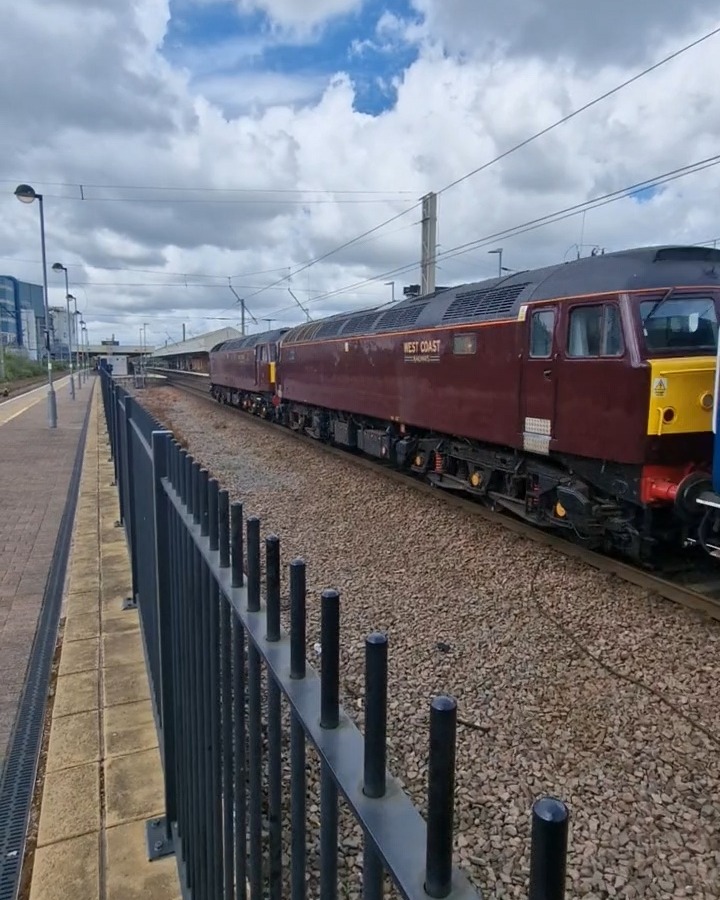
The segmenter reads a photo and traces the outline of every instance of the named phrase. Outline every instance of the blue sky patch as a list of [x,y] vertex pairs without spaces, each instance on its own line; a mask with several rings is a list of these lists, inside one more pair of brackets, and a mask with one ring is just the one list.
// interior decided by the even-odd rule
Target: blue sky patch
[[[397,94],[393,82],[417,57],[417,47],[405,41],[392,26],[394,20],[416,20],[409,0],[366,0],[359,11],[332,19],[309,36],[293,37],[273,29],[270,20],[262,13],[240,14],[235,4],[226,0],[196,3],[191,0],[170,0],[170,19],[163,52],[172,64],[188,69],[200,91],[206,88],[209,97],[224,106],[223,96],[231,93],[236,78],[239,92],[247,93],[256,77],[259,87],[255,101],[261,105],[277,102],[301,103],[316,100],[332,76],[339,72],[348,73],[356,90],[355,108],[362,113],[377,115],[394,106]],[[384,15],[391,27],[378,31],[378,23]]]
[[628,196],[639,204],[643,204],[648,203],[662,192],[662,187],[658,185],[650,185],[634,191],[631,191]]

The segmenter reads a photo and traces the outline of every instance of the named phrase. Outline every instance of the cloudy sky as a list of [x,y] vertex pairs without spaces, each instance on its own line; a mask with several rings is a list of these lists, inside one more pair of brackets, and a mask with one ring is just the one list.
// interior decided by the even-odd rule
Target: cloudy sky
[[[443,192],[445,186],[720,24],[714,0],[607,0],[592,5],[571,0],[87,0],[25,0],[6,5],[0,34],[0,273],[41,282],[37,206],[22,206],[11,194],[18,182],[28,182],[45,196],[48,261],[68,265],[72,289],[88,321],[92,341],[111,335],[133,342],[143,321],[151,344],[180,339],[184,322],[189,336],[240,322],[232,286],[258,323],[252,331],[303,320],[288,287],[314,317],[385,302],[404,285],[419,281],[419,197],[440,190],[438,284],[456,283],[494,275],[498,260],[487,251],[502,245],[504,266],[520,269],[566,259],[599,245],[609,250],[648,243],[709,242],[720,237],[720,165],[532,231],[493,239],[499,232],[720,153],[719,36],[713,37],[507,158]],[[50,271],[51,303],[63,302],[63,281]],[[336,253],[330,251],[389,220],[388,224]],[[460,256],[451,249],[478,241]]]

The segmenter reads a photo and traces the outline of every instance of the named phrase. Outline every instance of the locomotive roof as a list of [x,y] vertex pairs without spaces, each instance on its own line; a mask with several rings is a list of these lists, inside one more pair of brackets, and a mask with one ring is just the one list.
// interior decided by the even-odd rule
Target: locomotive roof
[[590,294],[613,293],[632,290],[715,284],[720,285],[720,250],[701,246],[664,245],[629,249],[574,260],[532,270],[517,272],[507,276],[438,289],[433,294],[405,299],[391,306],[385,305],[336,315],[289,328],[276,329],[226,341],[213,348],[214,351],[249,349],[259,344],[281,341],[285,344],[379,333],[415,328],[419,329],[445,325],[499,320],[517,317],[520,306],[533,301],[568,298]]
[[255,347],[257,344],[278,342],[282,336],[291,329],[285,328],[281,328],[270,331],[248,335],[226,341],[214,347],[212,352],[234,350],[249,349]]
[[643,289],[714,284],[720,284],[720,250],[704,247],[664,245],[631,249],[598,255],[496,278],[439,289],[433,294],[409,298],[392,305],[339,314],[294,327],[285,334],[283,344],[386,332],[398,330],[514,318],[522,305],[532,301]]

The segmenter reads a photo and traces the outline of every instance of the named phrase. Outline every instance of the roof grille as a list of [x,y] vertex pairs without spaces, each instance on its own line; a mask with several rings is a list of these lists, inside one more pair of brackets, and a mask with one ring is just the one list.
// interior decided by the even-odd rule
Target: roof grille
[[372,331],[372,326],[378,315],[377,311],[357,316],[353,316],[346,320],[346,323],[341,334],[346,335],[360,334]]
[[322,326],[323,323],[316,322],[312,322],[305,325],[296,330],[290,339],[285,342],[288,343],[298,343],[312,340],[316,336],[317,332]]
[[392,309],[382,315],[379,320],[377,330],[382,331],[392,330],[402,328],[406,328],[415,324],[421,313],[427,305],[426,303],[409,306],[401,306],[395,309]]
[[327,338],[338,335],[348,319],[346,316],[326,321],[322,324],[315,334],[315,338]]
[[447,309],[443,317],[444,322],[471,319],[491,320],[510,312],[516,300],[530,282],[501,286],[459,293]]
[[307,325],[303,325],[293,331],[292,335],[287,339],[286,338],[286,343],[294,343],[302,341],[305,335],[311,326]]

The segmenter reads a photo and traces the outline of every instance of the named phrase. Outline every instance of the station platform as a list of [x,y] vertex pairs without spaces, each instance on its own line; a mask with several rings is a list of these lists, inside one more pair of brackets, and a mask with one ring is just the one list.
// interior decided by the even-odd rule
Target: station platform
[[78,449],[82,440],[93,381],[88,378],[77,391],[75,402],[69,398],[69,378],[64,377],[55,384],[58,409],[58,428],[49,430],[47,423],[47,385],[42,386],[0,404],[0,604],[0,654],[2,677],[0,684],[0,772],[8,754],[10,738],[17,716],[30,655],[51,570],[74,469],[79,466]]
[[[91,376],[70,400],[67,382],[58,382],[58,429],[47,429],[46,390],[11,401],[15,409],[0,404],[0,484],[3,514],[0,524],[0,656],[3,672],[0,705],[0,852],[9,848],[7,821],[24,790],[31,793],[35,773],[21,757],[33,741],[21,739],[33,730],[26,720],[34,714],[44,735],[34,796],[27,820],[27,839],[19,895],[30,900],[79,900],[152,898],[156,900],[176,900],[181,894],[174,856],[148,863],[145,833],[145,820],[163,813],[162,772],[136,610],[123,610],[123,600],[131,594],[131,573],[123,529],[115,525],[120,516],[99,386]],[[44,642],[53,668],[49,683],[36,674],[38,652]],[[10,865],[0,866],[0,896],[9,885]],[[59,605],[53,616],[54,591]]]

